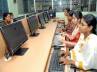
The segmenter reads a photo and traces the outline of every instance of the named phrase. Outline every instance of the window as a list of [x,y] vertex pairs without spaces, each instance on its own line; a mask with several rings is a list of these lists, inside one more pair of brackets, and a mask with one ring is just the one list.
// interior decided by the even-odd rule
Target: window
[[36,10],[41,10],[48,9],[51,5],[52,7],[52,0],[35,0],[36,2]]
[[8,9],[7,0],[0,0],[0,18],[2,18],[2,14],[5,12],[8,12]]
[[53,0],[53,8],[57,10],[55,11],[63,11],[64,8],[69,7],[70,7],[70,0]]
[[24,13],[30,13],[34,11],[34,0],[23,0],[23,3]]
[[97,0],[53,0],[53,7],[58,11],[63,11],[64,8],[69,7],[70,7],[70,9],[76,10],[87,11],[91,11],[89,12],[94,11],[96,11],[97,7],[96,9],[97,5]]

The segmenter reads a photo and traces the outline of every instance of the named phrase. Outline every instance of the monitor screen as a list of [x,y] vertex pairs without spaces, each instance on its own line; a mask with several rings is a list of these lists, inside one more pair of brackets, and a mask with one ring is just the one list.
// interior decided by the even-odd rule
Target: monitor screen
[[40,13],[38,16],[39,21],[41,25],[41,27],[44,27],[45,21],[43,15],[43,13]]
[[21,21],[19,21],[12,23],[12,24],[1,27],[1,31],[4,37],[6,43],[8,47],[7,47],[9,51],[11,54],[12,56],[17,50],[18,52],[18,50],[20,47],[28,38],[23,27],[21,23]]
[[36,30],[38,29],[38,21],[36,17],[36,15],[35,15],[28,17],[28,20],[27,18],[29,26],[31,33],[32,36],[36,34]]

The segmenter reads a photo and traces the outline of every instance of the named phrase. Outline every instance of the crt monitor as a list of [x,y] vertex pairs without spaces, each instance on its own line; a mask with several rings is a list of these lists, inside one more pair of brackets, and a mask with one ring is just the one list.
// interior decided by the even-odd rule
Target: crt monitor
[[47,11],[44,11],[43,15],[44,17],[45,22],[46,24],[49,20],[48,16]]
[[36,32],[38,28],[38,21],[36,15],[34,15],[27,18],[27,19],[30,30],[31,34],[31,36],[38,36],[39,34],[40,33],[36,33]]
[[38,13],[44,12],[42,11],[44,10],[40,9],[35,11]]
[[30,12],[32,13],[28,13],[27,12],[26,17],[30,17],[32,15],[36,14],[36,12]]
[[49,22],[51,18],[50,17],[49,11],[46,11]]
[[28,40],[28,38],[24,29],[22,25],[21,21],[19,21],[12,23],[12,24],[1,27],[1,31],[3,36],[4,36],[5,41],[7,45],[8,51],[9,52],[11,56],[16,54],[17,55],[24,55],[24,54],[27,50],[29,48],[22,48],[20,47],[24,42]]
[[55,18],[56,16],[56,11],[54,10],[49,10],[50,19],[51,18]]
[[13,19],[14,22],[18,21],[24,18],[25,18],[24,14],[23,16],[20,16]]
[[39,13],[41,14],[38,14],[38,18],[40,25],[40,29],[44,29],[45,28],[44,24],[45,26],[45,21],[43,15],[43,13]]
[[0,20],[0,27],[4,26],[5,25],[3,20]]

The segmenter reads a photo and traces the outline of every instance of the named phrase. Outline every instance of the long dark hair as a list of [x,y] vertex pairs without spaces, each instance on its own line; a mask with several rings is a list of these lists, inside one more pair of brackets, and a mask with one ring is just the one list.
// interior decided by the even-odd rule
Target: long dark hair
[[3,20],[5,20],[5,16],[6,17],[10,14],[7,12],[5,13],[3,13]]
[[72,17],[74,12],[73,10],[70,10],[68,14],[70,14],[68,15]]
[[66,10],[68,13],[70,10],[70,8],[66,8],[63,10]]
[[92,33],[96,34],[96,22],[97,24],[96,17],[95,16],[91,14],[86,14],[88,15],[83,16],[83,18],[87,24],[88,26],[92,26],[93,27],[92,32]]
[[72,14],[75,15],[76,18],[78,19],[82,19],[83,16],[81,11],[76,11]]

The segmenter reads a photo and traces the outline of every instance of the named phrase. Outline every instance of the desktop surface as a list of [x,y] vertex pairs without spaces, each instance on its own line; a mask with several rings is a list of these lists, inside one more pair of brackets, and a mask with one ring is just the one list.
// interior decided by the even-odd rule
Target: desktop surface
[[26,52],[24,56],[15,56],[12,58],[13,59],[7,62],[4,61],[4,59],[3,57],[0,61],[0,72],[44,72],[48,57],[50,51],[53,38],[54,34],[57,24],[56,22],[52,23],[53,22],[49,22],[53,24],[48,24],[46,25],[46,29],[42,30],[39,30],[40,35],[39,36],[34,38],[32,37],[28,37],[28,41],[21,46],[24,48],[29,48],[27,52]]

